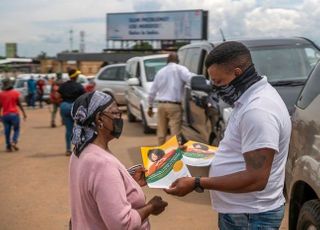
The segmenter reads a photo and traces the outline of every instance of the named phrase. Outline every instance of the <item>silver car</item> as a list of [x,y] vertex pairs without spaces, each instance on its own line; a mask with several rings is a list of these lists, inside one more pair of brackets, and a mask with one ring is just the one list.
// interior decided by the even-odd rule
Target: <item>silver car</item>
[[103,92],[107,92],[112,94],[115,98],[119,106],[120,105],[126,105],[125,92],[127,88],[127,83],[125,79],[125,68],[126,64],[122,63],[123,64],[114,64],[106,66],[100,69],[96,76],[95,81],[95,89]]
[[128,78],[128,89],[126,93],[127,106],[127,110],[128,118],[129,122],[133,122],[137,119],[142,120],[143,127],[144,129],[144,133],[150,133],[154,131],[157,127],[157,107],[154,103],[153,108],[154,115],[150,118],[147,114],[148,106],[148,95],[150,90],[153,83],[154,78],[157,72],[167,64],[167,60],[168,54],[161,54],[159,55],[152,55],[148,56],[136,57],[129,59],[126,66],[126,71]]
[[286,167],[286,191],[289,202],[289,230],[312,229],[320,229],[320,115],[320,65],[320,61],[309,76],[308,80],[300,94],[296,103],[294,112],[292,115],[292,131],[288,159]]
[[[19,75],[18,75],[15,81],[14,88],[18,91],[20,92],[22,101],[24,102],[28,101],[27,100],[28,93],[27,82],[31,77],[32,75],[35,80],[36,81],[40,79],[41,76],[43,80],[46,75],[36,74],[21,74]],[[45,79],[44,93],[43,98],[42,98],[44,102],[49,103],[50,103],[50,93],[51,87]]]

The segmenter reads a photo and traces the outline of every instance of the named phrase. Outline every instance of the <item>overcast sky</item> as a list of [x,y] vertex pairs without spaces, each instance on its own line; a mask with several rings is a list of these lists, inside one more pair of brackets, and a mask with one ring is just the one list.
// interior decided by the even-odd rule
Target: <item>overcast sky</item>
[[9,42],[18,42],[18,56],[34,57],[43,51],[52,56],[59,52],[70,48],[68,31],[73,28],[74,34],[74,49],[79,49],[79,34],[81,30],[85,31],[86,52],[99,52],[106,47],[106,13],[169,10],[202,9],[209,11],[209,40],[221,40],[219,28],[223,29],[226,39],[285,36],[305,36],[320,44],[320,0],[67,0],[18,0],[0,0],[0,56],[5,56],[4,43]]

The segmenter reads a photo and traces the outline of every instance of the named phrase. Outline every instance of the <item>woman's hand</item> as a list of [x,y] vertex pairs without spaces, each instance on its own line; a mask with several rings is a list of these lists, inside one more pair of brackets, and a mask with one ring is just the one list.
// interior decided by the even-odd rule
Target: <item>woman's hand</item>
[[151,214],[154,215],[158,215],[164,211],[166,206],[169,204],[167,202],[162,200],[162,198],[158,196],[154,196],[147,204],[152,206],[152,209]]
[[147,170],[142,166],[140,167],[135,169],[135,170],[132,174],[133,179],[142,187],[146,185],[147,184],[146,180],[145,173]]
[[168,203],[162,200],[162,198],[158,196],[154,196],[145,206],[137,210],[141,218],[142,222],[151,214],[154,215],[158,215],[164,211],[166,206],[168,205]]

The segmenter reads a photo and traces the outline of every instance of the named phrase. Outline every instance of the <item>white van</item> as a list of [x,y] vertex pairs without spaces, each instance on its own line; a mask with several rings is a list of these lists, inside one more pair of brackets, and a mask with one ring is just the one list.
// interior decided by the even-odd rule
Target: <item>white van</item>
[[127,77],[128,88],[126,92],[127,107],[127,111],[128,117],[129,122],[133,122],[137,119],[141,120],[144,128],[144,133],[150,133],[154,131],[157,127],[157,109],[156,102],[153,106],[153,110],[154,114],[152,118],[147,115],[148,107],[148,96],[155,76],[157,72],[167,64],[167,60],[168,54],[161,54],[159,55],[152,55],[132,58],[127,61],[126,69]]
[[112,94],[115,98],[118,105],[126,105],[125,92],[127,89],[127,83],[125,80],[125,68],[126,64],[125,63],[121,63],[119,64],[114,64],[108,65],[100,69],[96,76],[95,81],[95,89],[103,92],[107,92]]

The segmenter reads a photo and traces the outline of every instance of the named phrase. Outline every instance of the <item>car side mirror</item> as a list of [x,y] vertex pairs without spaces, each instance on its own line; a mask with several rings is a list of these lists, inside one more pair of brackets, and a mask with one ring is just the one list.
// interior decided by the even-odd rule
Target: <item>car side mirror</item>
[[201,75],[197,75],[199,76],[193,76],[190,83],[192,91],[193,90],[200,91],[208,93],[212,92],[212,86],[209,84],[208,83],[205,77]]
[[129,78],[127,81],[128,85],[131,86],[139,86],[140,84],[140,82],[138,78]]

